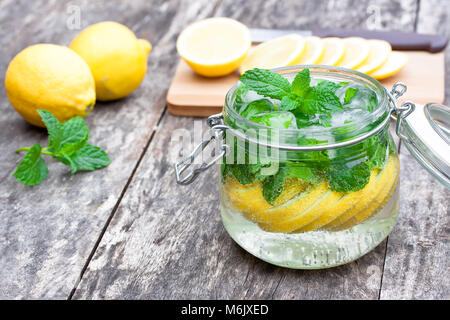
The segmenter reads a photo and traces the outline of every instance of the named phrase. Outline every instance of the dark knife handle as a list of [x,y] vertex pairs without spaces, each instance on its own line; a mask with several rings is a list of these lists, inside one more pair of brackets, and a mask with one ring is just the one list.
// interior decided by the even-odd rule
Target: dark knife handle
[[314,30],[312,34],[322,37],[360,37],[368,39],[379,39],[388,41],[394,50],[424,50],[434,53],[444,50],[447,44],[448,39],[439,35],[424,34],[400,32],[398,31],[388,31],[362,30],[336,29],[321,29],[319,30]]

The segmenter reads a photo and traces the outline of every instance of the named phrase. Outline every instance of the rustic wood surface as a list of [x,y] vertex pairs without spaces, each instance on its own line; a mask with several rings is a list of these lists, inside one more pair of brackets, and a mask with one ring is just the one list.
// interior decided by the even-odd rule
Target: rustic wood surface
[[[386,299],[401,298],[450,299],[449,260],[449,192],[438,183],[403,150],[401,157],[401,209],[399,222],[387,240],[361,259],[342,267],[318,271],[297,271],[274,267],[251,256],[233,242],[222,226],[218,209],[217,174],[214,169],[206,172],[190,187],[181,187],[175,184],[171,160],[178,145],[171,141],[172,131],[183,128],[191,133],[195,123],[204,125],[203,119],[173,117],[165,111],[165,95],[176,66],[177,56],[175,45],[176,36],[188,23],[211,16],[228,16],[236,18],[252,27],[290,28],[331,27],[370,27],[449,34],[450,6],[447,0],[313,1],[248,1],[175,0],[171,1],[17,1],[0,0],[0,131],[0,267],[0,298],[103,299],[247,298],[278,299]],[[49,160],[49,178],[39,186],[31,188],[20,185],[11,175],[21,158],[13,150],[38,142],[45,143],[46,132],[27,125],[8,103],[3,86],[5,70],[10,59],[25,46],[40,42],[67,44],[80,31],[68,25],[73,6],[81,11],[81,28],[101,20],[113,20],[126,24],[139,36],[150,40],[153,44],[147,76],[139,89],[126,99],[106,104],[99,103],[86,119],[91,131],[91,142],[106,149],[113,163],[101,171],[72,175],[60,164]],[[450,85],[447,78],[446,102],[450,103]],[[450,54],[447,48],[447,69]]]

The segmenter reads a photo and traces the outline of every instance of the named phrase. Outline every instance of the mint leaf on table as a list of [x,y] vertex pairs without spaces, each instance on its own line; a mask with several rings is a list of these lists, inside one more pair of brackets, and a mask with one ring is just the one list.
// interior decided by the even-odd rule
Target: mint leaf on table
[[311,77],[310,76],[310,70],[308,69],[304,69],[298,73],[292,82],[291,91],[293,93],[296,95],[303,97],[306,95],[310,88]]
[[29,148],[21,148],[16,150],[16,152],[29,150],[23,160],[19,165],[14,175],[18,181],[27,185],[33,185],[38,184],[46,178],[48,170],[45,164],[44,159],[39,156],[42,154],[49,155],[63,163],[71,167],[71,172],[74,173],[79,170],[92,171],[106,166],[110,164],[110,160],[104,151],[98,147],[93,146],[87,143],[89,138],[89,130],[82,117],[75,117],[61,124],[49,111],[37,110],[47,128],[49,136],[49,144],[46,148],[42,148],[38,143]]
[[246,118],[249,119],[256,114],[268,111],[272,111],[276,109],[274,105],[270,100],[266,99],[260,99],[258,100],[253,101],[247,105],[243,111],[241,111],[241,115]]
[[287,175],[287,170],[284,168],[280,168],[276,174],[268,177],[263,181],[263,188],[262,192],[264,197],[266,201],[272,205],[274,205],[275,200],[279,197],[283,190],[284,185],[284,181]]
[[283,96],[287,95],[290,91],[291,85],[289,81],[281,75],[266,69],[260,69],[257,68],[246,71],[238,80],[246,85],[249,89],[254,91],[258,94],[275,99],[281,100]]
[[49,112],[44,110],[40,110],[36,111],[38,112],[47,129],[48,134],[49,144],[48,149],[52,151],[57,150],[59,150],[61,142],[62,136],[62,130],[61,125],[58,119]]
[[42,148],[39,144],[34,144],[29,150],[22,161],[19,164],[16,170],[13,175],[17,180],[25,185],[29,186],[36,185],[43,181],[47,177],[48,169],[43,158],[40,156]]
[[327,175],[328,176],[328,180],[331,190],[338,192],[344,192],[357,191],[362,189],[368,184],[370,177],[370,169],[366,162],[362,162],[350,168],[345,165],[346,164],[332,165],[330,168]]
[[67,121],[62,124],[62,132],[60,150],[57,151],[62,154],[71,155],[84,146],[87,142],[89,138],[89,130],[82,118],[78,116],[71,119]]

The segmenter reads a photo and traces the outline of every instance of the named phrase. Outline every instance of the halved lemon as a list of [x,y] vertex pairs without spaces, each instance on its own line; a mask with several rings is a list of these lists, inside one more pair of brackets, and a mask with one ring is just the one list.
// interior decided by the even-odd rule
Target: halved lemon
[[347,68],[351,69],[355,69],[362,65],[365,62],[369,55],[370,50],[368,42],[364,38],[352,37],[343,39],[345,47],[345,52],[344,57],[338,66]]
[[367,40],[370,50],[369,55],[365,62],[360,66],[356,70],[360,72],[368,74],[377,70],[387,61],[390,54],[392,50],[391,45],[387,41],[381,40]]
[[406,65],[408,61],[408,56],[404,53],[397,51],[392,51],[389,56],[387,61],[378,69],[369,75],[379,80],[384,79],[393,75],[397,73],[403,69]]
[[191,67],[198,74],[209,77],[223,76],[230,73],[236,69],[245,57],[251,45],[250,33],[247,27],[243,24],[233,19],[221,17],[216,17],[199,21],[192,24],[182,31],[177,40],[177,50],[180,55]]
[[345,45],[341,38],[323,38],[322,41],[324,45],[324,52],[322,56],[316,64],[322,65],[326,65],[335,66],[344,58],[345,50]]
[[242,62],[239,70],[241,74],[250,69],[257,68],[270,69],[278,67],[282,67],[290,65],[299,64],[299,61],[302,57],[305,47],[305,40],[301,35],[292,34],[270,40],[258,45],[251,50]]
[[324,43],[321,38],[314,36],[310,36],[305,39],[305,49],[299,61],[298,60],[298,64],[305,65],[310,65],[315,64],[320,60],[324,53],[324,47],[325,49]]

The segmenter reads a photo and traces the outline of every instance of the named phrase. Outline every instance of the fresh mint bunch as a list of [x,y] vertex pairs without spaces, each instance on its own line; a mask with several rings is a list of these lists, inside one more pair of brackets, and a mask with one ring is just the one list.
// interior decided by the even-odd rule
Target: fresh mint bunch
[[[244,117],[254,122],[274,128],[291,128],[293,123],[299,128],[314,126],[330,127],[332,117],[337,114],[357,108],[373,111],[378,105],[378,99],[376,93],[368,86],[356,84],[352,85],[348,82],[334,82],[323,79],[316,79],[313,86],[309,68],[299,72],[291,83],[281,75],[266,69],[252,69],[243,74],[240,78],[240,84],[236,92],[234,108]],[[222,177],[225,181],[227,176],[232,176],[243,185],[247,185],[257,182],[262,182],[262,194],[268,203],[273,204],[284,190],[286,178],[296,178],[308,183],[315,184],[325,180],[333,191],[346,193],[361,190],[368,184],[372,170],[381,168],[385,165],[388,155],[387,150],[393,150],[393,146],[388,146],[389,140],[387,132],[383,132],[369,138],[358,144],[333,150],[333,152],[321,151],[287,152],[287,160],[279,163],[279,170],[269,175],[262,175],[263,164],[222,164]],[[299,136],[297,140],[298,145],[313,145],[324,142]],[[249,91],[253,91],[261,97],[246,104]],[[348,159],[356,160],[349,163]],[[245,157],[248,158],[248,150]]]
[[17,149],[16,152],[24,151],[28,151],[24,158],[19,164],[13,175],[18,181],[28,186],[36,185],[40,183],[47,177],[48,169],[41,155],[49,155],[67,165],[70,166],[72,175],[79,170],[90,171],[102,168],[110,164],[110,161],[107,155],[101,148],[88,144],[89,136],[89,130],[82,117],[75,117],[61,124],[57,118],[47,111],[37,110],[47,128],[49,145],[43,149],[39,144],[35,144],[31,147]]

